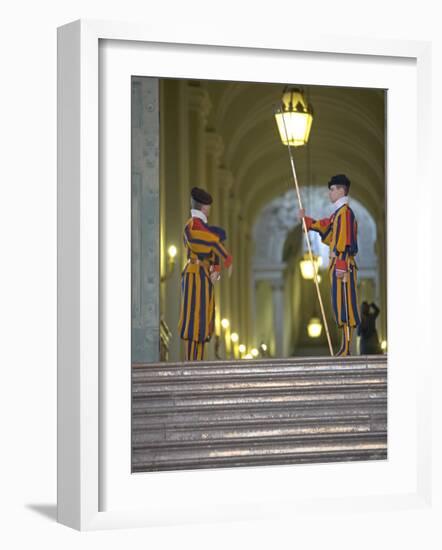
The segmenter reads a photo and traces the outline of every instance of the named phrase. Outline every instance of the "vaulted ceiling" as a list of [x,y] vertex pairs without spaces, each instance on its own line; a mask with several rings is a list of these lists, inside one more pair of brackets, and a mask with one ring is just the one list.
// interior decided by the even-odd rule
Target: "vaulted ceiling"
[[[380,90],[318,86],[303,86],[309,102],[313,105],[314,118],[308,146],[294,149],[296,166],[299,183],[325,186],[332,174],[345,173],[352,181],[351,194],[364,205],[375,219],[382,219],[385,200],[385,120],[384,91]],[[208,128],[220,134],[224,143],[223,165],[233,173],[235,181],[234,194],[241,199],[242,208],[251,223],[262,207],[275,197],[282,194],[293,185],[287,149],[281,144],[273,114],[273,107],[279,103],[284,85],[280,84],[225,82],[217,81],[202,81],[200,85],[208,91],[212,106],[208,119]]]

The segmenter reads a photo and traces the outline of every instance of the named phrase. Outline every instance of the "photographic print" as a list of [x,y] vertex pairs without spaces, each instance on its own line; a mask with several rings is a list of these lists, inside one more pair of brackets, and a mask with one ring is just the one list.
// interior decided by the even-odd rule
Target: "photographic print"
[[131,165],[132,207],[132,472],[387,459],[387,388],[386,139],[386,90],[376,89],[289,84],[132,77]]

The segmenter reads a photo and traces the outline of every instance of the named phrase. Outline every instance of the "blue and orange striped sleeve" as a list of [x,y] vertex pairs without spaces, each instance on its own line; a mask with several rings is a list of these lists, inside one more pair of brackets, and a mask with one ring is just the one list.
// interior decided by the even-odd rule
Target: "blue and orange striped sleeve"
[[318,232],[320,235],[323,243],[329,245],[332,237],[332,223],[330,218],[326,218],[319,220],[315,220],[311,218],[306,216],[305,218],[307,229]]
[[[233,257],[232,256],[227,250],[221,242],[222,241],[219,241],[214,245],[213,250],[216,256],[217,256],[224,261],[224,266],[225,268],[229,268],[233,261]],[[219,263],[215,263],[215,268],[216,270],[218,266],[219,268]]]

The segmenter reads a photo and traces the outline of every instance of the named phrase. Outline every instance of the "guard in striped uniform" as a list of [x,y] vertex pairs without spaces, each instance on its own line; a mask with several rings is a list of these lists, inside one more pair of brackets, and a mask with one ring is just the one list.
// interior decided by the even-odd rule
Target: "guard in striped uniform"
[[232,258],[223,244],[226,239],[226,233],[222,228],[208,225],[208,217],[212,200],[211,195],[204,190],[194,187],[191,192],[191,217],[185,226],[183,238],[187,254],[187,262],[182,273],[181,282],[181,311],[179,325],[180,336],[186,343],[186,360],[203,360],[205,343],[209,341],[214,331],[215,314],[214,283],[220,278],[221,264],[231,272]]
[[[329,246],[330,254],[329,273],[331,288],[331,298],[335,321],[342,331],[342,344],[337,356],[345,356],[350,354],[350,347],[354,328],[360,324],[360,318],[357,294],[357,268],[355,257],[358,251],[357,238],[357,223],[354,213],[348,204],[348,194],[350,186],[350,181],[343,173],[332,177],[328,183],[329,195],[334,211],[330,218],[315,220],[306,216],[306,224],[308,229],[319,233],[323,242]],[[301,211],[301,217],[305,213]]]

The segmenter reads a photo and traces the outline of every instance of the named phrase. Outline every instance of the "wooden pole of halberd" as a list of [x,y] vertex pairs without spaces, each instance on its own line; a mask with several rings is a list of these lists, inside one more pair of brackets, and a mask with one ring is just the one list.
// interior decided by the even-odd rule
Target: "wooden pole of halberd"
[[[314,280],[320,307],[322,317],[326,332],[327,339],[329,347],[330,355],[334,356],[330,335],[324,309],[317,276],[317,271],[313,256],[307,226],[304,216],[302,220],[303,229],[306,240],[309,256],[312,263],[314,275]],[[294,182],[298,200],[300,210],[303,210],[303,208],[296,172],[294,160],[289,141],[285,121],[283,116],[284,131],[286,138],[288,151],[292,172]]]

